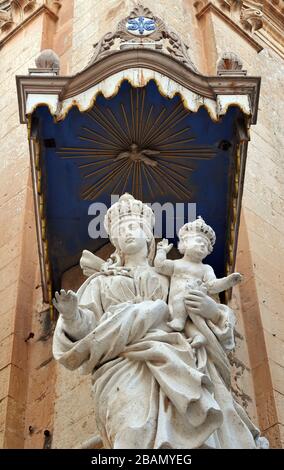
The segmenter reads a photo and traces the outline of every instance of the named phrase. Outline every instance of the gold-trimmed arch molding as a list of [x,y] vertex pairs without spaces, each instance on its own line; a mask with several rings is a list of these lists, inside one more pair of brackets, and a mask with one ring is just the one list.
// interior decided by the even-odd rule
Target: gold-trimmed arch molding
[[75,76],[67,77],[55,76],[45,70],[41,74],[40,70],[31,70],[30,76],[17,76],[17,83],[20,119],[21,123],[25,123],[29,114],[39,105],[46,104],[56,120],[63,119],[71,107],[77,106],[82,112],[91,107],[99,92],[108,98],[116,94],[122,81],[126,79],[135,87],[143,87],[152,79],[156,81],[158,87],[163,95],[172,98],[174,94],[179,93],[187,109],[196,113],[199,106],[205,106],[213,119],[217,120],[225,113],[229,106],[239,106],[252,124],[256,122],[257,116],[260,82],[260,77],[249,77],[236,72],[226,73],[213,77],[207,77],[196,73],[170,56],[151,50],[135,50],[131,49],[116,52],[91,65]]

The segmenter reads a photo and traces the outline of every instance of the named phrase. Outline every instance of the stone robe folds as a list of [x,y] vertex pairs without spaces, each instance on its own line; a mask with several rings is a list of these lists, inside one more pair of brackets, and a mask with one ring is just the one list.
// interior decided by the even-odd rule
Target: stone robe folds
[[192,449],[201,447],[214,448],[256,448],[254,437],[260,435],[241,407],[235,403],[229,390],[229,366],[224,349],[232,347],[232,323],[229,317],[233,314],[228,307],[219,304],[220,316],[218,326],[210,322],[204,323],[209,346],[200,348],[196,354],[183,334],[170,331],[166,323],[170,318],[166,302],[168,293],[167,280],[149,267],[136,269],[132,276],[120,275],[92,275],[78,290],[79,312],[78,335],[73,340],[65,334],[63,321],[60,315],[55,331],[53,349],[55,358],[66,367],[72,370],[81,367],[83,373],[92,373],[97,426],[105,448],[139,448],[143,449],[160,448]]

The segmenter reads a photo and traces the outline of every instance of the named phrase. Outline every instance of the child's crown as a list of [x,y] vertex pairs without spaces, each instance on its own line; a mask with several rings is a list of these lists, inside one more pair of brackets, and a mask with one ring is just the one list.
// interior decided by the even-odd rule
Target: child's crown
[[181,240],[187,236],[189,236],[199,234],[203,236],[207,239],[208,243],[209,251],[211,252],[212,250],[216,240],[216,236],[214,230],[208,225],[205,222],[201,216],[197,216],[199,217],[194,221],[188,223],[181,227],[181,228],[178,235],[180,240]]

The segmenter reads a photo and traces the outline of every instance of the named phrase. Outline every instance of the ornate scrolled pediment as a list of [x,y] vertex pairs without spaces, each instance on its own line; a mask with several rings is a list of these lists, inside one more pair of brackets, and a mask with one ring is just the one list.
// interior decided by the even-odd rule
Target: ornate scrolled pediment
[[101,40],[94,45],[95,50],[89,65],[93,64],[101,59],[105,56],[120,50],[129,49],[155,49],[171,56],[181,62],[193,71],[198,72],[188,53],[188,46],[184,43],[176,32],[169,28],[161,18],[154,16],[150,10],[139,3],[127,17],[121,20],[116,27],[115,31],[106,33]]

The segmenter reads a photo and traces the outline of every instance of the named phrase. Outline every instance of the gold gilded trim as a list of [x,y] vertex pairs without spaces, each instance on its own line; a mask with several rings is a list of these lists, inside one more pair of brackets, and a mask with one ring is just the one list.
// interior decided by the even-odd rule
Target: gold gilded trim
[[[233,269],[234,265],[234,251],[236,248],[236,231],[239,214],[238,213],[238,202],[240,194],[240,181],[241,159],[241,144],[239,143],[236,148],[235,167],[233,178],[232,190],[232,194],[230,203],[229,220],[229,232],[227,246],[228,260],[226,266],[226,273],[227,275],[231,273]],[[225,299],[229,300],[228,295]]]
[[[117,95],[123,82],[126,81],[134,88],[144,88],[151,80],[155,81],[160,94],[165,97],[172,99],[178,94],[184,107],[191,112],[197,112],[203,106],[207,111],[213,122],[218,122],[222,119],[222,115],[217,115],[217,103],[213,99],[205,98],[190,90],[184,87],[168,77],[157,72],[152,71],[148,69],[131,69],[117,73],[117,81],[110,96],[107,90],[110,88],[106,86],[107,80],[111,80],[114,76],[108,78],[99,84],[94,86],[95,89],[89,99],[89,105],[83,106],[80,102],[80,94],[76,98],[72,98],[71,102],[64,108],[64,100],[61,104],[61,109],[64,109],[56,115],[48,102],[41,102],[34,105],[28,114],[32,114],[39,106],[47,106],[53,118],[55,123],[64,120],[72,108],[76,107],[81,112],[87,112],[91,110],[95,103],[98,95],[102,95],[105,99],[110,99]],[[236,101],[230,103],[226,103],[225,113],[230,106],[237,106],[244,114],[249,115],[247,111],[242,104]],[[173,89],[170,93],[166,91],[161,83],[165,78],[174,85]],[[190,102],[190,97],[198,97],[198,100],[192,98],[192,106]],[[136,132],[139,133],[139,127],[137,122]],[[132,74],[133,76],[126,75],[126,73]],[[215,106],[215,112],[211,109]],[[185,97],[188,92],[188,99]],[[208,105],[210,101],[212,106]],[[136,82],[140,79],[140,83]],[[144,75],[147,71],[147,76]],[[87,91],[83,93],[89,93]]]
[[49,253],[48,242],[46,234],[47,228],[47,222],[45,214],[45,199],[44,195],[42,191],[42,173],[40,163],[40,155],[41,151],[39,142],[37,140],[35,143],[35,167],[36,185],[39,210],[39,221],[43,252],[42,254],[43,258],[44,268],[44,277],[46,281],[47,287],[48,302],[49,304],[51,320],[54,321],[54,309],[52,301],[53,297],[52,281],[51,274],[51,270]]

